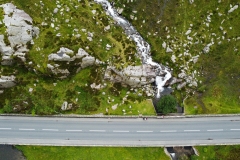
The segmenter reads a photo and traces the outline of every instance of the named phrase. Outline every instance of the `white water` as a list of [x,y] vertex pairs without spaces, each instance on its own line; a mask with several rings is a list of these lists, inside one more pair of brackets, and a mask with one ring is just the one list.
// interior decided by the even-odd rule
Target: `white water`
[[[153,66],[157,68],[156,70],[157,74],[155,82],[158,90],[157,95],[158,99],[160,96],[160,91],[161,93],[164,89],[164,87],[163,87],[167,81],[168,80],[171,78],[171,74],[167,69],[165,66],[164,69],[157,63],[152,61],[152,57],[150,55],[150,46],[140,35],[137,31],[127,20],[120,16],[117,12],[111,5],[107,0],[93,0],[96,2],[101,4],[106,11],[113,19],[115,21],[123,28],[128,36],[136,43],[137,47],[138,54],[141,59],[143,64],[148,64]],[[166,74],[163,76],[159,75],[160,71],[164,71]]]

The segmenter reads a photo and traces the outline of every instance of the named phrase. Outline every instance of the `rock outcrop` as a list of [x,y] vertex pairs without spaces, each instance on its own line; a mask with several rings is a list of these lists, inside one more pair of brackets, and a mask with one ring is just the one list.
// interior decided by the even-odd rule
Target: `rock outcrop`
[[149,84],[154,82],[156,77],[155,69],[154,67],[150,65],[144,64],[145,65],[137,66],[129,66],[120,71],[118,70],[114,67],[108,66],[104,76],[104,78],[109,80],[115,83],[120,83],[131,86],[132,87],[139,87],[144,85]]
[[1,64],[4,65],[11,65],[12,63],[12,57],[16,57],[23,61],[24,63],[26,60],[25,56],[29,51],[29,45],[35,44],[34,43],[32,38],[38,36],[39,32],[39,28],[33,26],[32,19],[29,15],[22,10],[17,9],[13,4],[9,3],[0,6],[1,7],[2,7],[4,12],[4,16],[3,23],[5,24],[6,28],[7,35],[0,35],[0,51],[2,55],[2,60]]
[[47,68],[56,76],[59,78],[65,78],[72,72],[74,72],[74,69],[69,70],[71,69],[68,68],[76,68],[75,71],[78,72],[82,69],[93,65],[98,65],[103,64],[103,62],[88,54],[84,49],[80,48],[79,47],[78,53],[74,53],[74,51],[64,47],[62,47],[57,53],[53,53],[48,56],[48,59],[49,63],[47,64]]

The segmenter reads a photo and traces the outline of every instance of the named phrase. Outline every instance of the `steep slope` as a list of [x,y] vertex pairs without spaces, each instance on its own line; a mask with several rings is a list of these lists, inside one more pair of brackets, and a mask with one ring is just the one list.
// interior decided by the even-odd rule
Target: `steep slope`
[[240,5],[237,0],[223,1],[197,1],[191,0],[187,1],[165,0],[152,0],[151,2],[143,0],[112,0],[117,8],[122,11],[122,15],[130,21],[150,44],[152,48],[152,55],[155,61],[168,65],[173,69],[173,76],[184,80],[182,83],[175,87],[174,94],[178,99],[180,103],[185,99],[185,111],[189,114],[214,113],[240,113],[240,72],[239,68],[240,64],[240,32],[239,28],[240,16]]

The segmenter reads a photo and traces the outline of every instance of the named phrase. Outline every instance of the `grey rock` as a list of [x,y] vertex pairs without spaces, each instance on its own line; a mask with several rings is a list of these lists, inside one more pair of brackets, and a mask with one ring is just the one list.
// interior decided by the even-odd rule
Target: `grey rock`
[[95,60],[97,60],[93,57],[91,56],[87,56],[83,58],[82,59],[81,67],[84,68],[88,67],[89,66],[93,66],[91,65],[95,64]]
[[81,58],[85,56],[86,56],[90,55],[84,50],[85,49],[79,48],[77,55],[76,53],[76,58]]
[[170,85],[171,85],[182,82],[183,80],[182,79],[178,79],[174,77],[170,79],[169,84]]
[[186,73],[182,72],[179,74],[178,73],[178,77],[181,78],[185,78],[187,76]]
[[67,111],[68,103],[66,100],[65,103],[64,101],[61,107],[61,110],[65,111],[66,109]]
[[56,53],[51,54],[48,56],[48,60],[51,61],[73,61],[74,59],[75,58],[71,58],[70,55],[73,55],[74,52],[71,50],[67,48],[63,47],[61,47],[59,51]]
[[185,82],[182,83],[177,86],[178,91],[179,90],[180,90],[184,87],[185,87],[187,83]]
[[0,79],[0,88],[10,88],[16,85],[15,80],[15,76],[11,75],[12,76],[1,76]]
[[155,81],[156,74],[155,67],[154,69],[151,65],[143,64],[145,65],[137,66],[129,66],[120,71],[118,70],[114,67],[110,66],[108,66],[104,76],[104,78],[109,80],[115,83],[118,82],[123,83],[121,84],[126,84],[133,87],[140,87],[140,86],[152,83]]

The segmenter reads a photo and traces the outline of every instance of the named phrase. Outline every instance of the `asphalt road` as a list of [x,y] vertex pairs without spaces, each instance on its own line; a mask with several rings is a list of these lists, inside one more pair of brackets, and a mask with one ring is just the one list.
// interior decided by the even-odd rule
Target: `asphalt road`
[[233,117],[217,117],[195,118],[161,119],[149,119],[145,121],[141,118],[135,119],[108,119],[98,118],[94,119],[86,118],[57,118],[35,117],[14,117],[0,116],[0,144],[31,144],[36,145],[79,146],[170,146],[193,145],[231,144],[240,144],[240,117],[237,116]]

